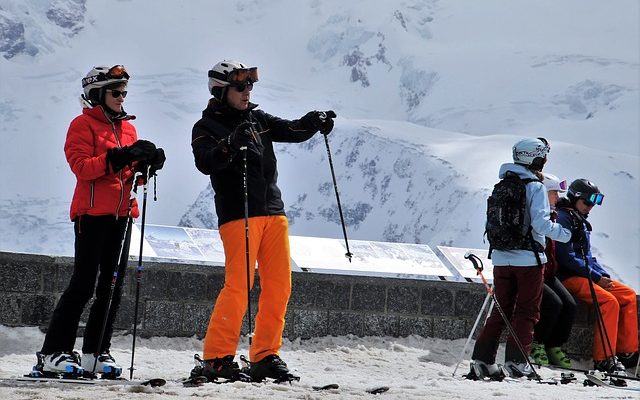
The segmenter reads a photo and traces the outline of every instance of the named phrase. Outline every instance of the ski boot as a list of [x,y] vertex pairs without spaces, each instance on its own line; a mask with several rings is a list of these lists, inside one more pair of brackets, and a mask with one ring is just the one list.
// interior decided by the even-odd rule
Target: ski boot
[[510,376],[514,378],[518,378],[525,377],[529,379],[537,379],[537,374],[536,372],[529,363],[525,362],[511,361],[506,361],[505,364],[505,368],[508,372]]
[[486,379],[494,381],[501,381],[508,375],[503,366],[494,363],[492,364],[488,364],[482,361],[478,360],[472,360],[470,364],[470,372],[463,376],[467,379],[472,380],[484,380]]
[[638,363],[639,352],[637,351],[635,352],[623,353],[619,353],[616,355],[619,361],[623,364],[625,368],[629,369],[631,368],[635,368]]
[[110,355],[109,351],[105,351],[97,356],[97,362],[95,355],[90,353],[83,353],[81,364],[84,369],[84,375],[88,378],[96,378],[96,374],[101,374],[101,378],[106,379],[118,379],[122,372],[122,367],[117,364],[114,358]]
[[229,355],[224,357],[207,360],[202,360],[197,353],[194,357],[196,364],[190,374],[190,379],[194,379],[200,376],[205,377],[210,382],[221,383],[239,381],[250,382],[251,378],[240,370],[238,363],[234,362],[234,355]]
[[265,357],[261,360],[257,362],[252,362],[250,366],[249,372],[252,380],[256,382],[262,382],[267,378],[271,378],[277,383],[299,381],[300,377],[292,374],[289,370],[285,362],[277,355],[273,354]]
[[49,377],[58,378],[60,377],[74,379],[81,377],[84,371],[80,364],[80,356],[76,351],[70,353],[64,352],[57,352],[50,354],[35,353],[38,359],[37,365],[33,367],[30,376],[41,377]]
[[563,368],[570,369],[572,366],[571,361],[562,350],[560,347],[550,347],[546,349],[546,356],[547,354],[549,364],[557,366]]
[[598,361],[594,361],[594,370],[601,371],[607,373],[619,375],[626,375],[626,369],[624,365],[614,356],[609,358],[605,360]]
[[544,344],[537,342],[533,342],[531,346],[531,355],[530,353],[532,363],[542,366],[546,366],[549,365],[550,361],[547,354]]

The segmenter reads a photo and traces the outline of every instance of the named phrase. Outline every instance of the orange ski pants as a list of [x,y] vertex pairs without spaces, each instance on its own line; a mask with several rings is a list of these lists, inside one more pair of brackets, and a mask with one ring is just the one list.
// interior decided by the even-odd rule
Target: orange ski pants
[[[249,218],[249,245],[250,287],[253,287],[256,261],[257,261],[261,288],[249,360],[256,362],[269,355],[279,353],[285,321],[284,317],[291,291],[291,269],[288,230],[288,219],[284,216],[260,216]],[[205,360],[236,354],[243,319],[247,306],[247,274],[244,218],[223,224],[219,230],[225,253],[225,283],[217,298],[209,323],[204,341],[204,350],[203,355]]]
[[[620,282],[613,280],[613,287],[607,290],[594,283],[594,287],[607,334],[614,354],[619,353],[634,352],[638,350],[638,327],[636,294],[634,290]],[[569,292],[576,298],[589,304],[593,303],[587,278],[577,276],[568,278],[562,282]],[[604,348],[597,322],[594,326],[593,360],[600,361],[612,356],[605,339],[604,344],[608,347]]]

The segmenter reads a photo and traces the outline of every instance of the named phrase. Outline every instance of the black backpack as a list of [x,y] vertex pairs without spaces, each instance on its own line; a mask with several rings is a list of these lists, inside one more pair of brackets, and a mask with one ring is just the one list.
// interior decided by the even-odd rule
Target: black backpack
[[541,182],[537,179],[521,179],[516,173],[508,171],[503,179],[496,184],[491,195],[487,201],[487,217],[485,229],[485,234],[490,244],[489,253],[490,259],[492,250],[532,250],[539,261],[538,253],[544,251],[544,247],[533,239],[531,225],[525,227],[526,201],[526,185],[531,182]]

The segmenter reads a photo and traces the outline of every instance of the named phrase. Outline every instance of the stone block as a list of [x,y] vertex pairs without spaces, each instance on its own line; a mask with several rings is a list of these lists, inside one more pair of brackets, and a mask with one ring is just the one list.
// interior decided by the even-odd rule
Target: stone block
[[382,314],[365,314],[364,319],[363,336],[397,336],[398,332],[398,317]]
[[454,304],[453,297],[453,292],[442,286],[431,285],[422,289],[421,312],[422,315],[438,316],[447,316],[454,315],[453,304]]
[[313,307],[318,291],[318,281],[304,279],[304,277],[299,274],[294,274],[292,282],[292,292],[288,305],[297,307],[308,308]]
[[305,339],[313,337],[325,336],[329,334],[328,325],[328,311],[324,310],[315,310],[293,309],[293,320],[292,333],[290,337],[291,339],[300,337]]
[[182,327],[182,332],[189,336],[194,335],[199,335],[204,336],[206,332],[213,307],[213,301],[209,304],[205,303],[189,303],[184,305],[184,309]]
[[352,334],[358,336],[363,336],[363,325],[364,321],[363,314],[350,312],[339,312],[329,311],[328,322],[328,334],[338,336]]
[[0,298],[0,324],[11,325],[21,325],[21,310],[20,303],[21,305],[20,296],[12,294],[3,294]]
[[[460,290],[455,293],[455,306],[454,304],[455,311],[454,316],[466,317],[475,319],[480,311],[486,297],[486,293],[483,293],[475,291],[468,291]],[[489,306],[487,303],[487,309]]]
[[150,332],[155,336],[174,336],[181,332],[183,307],[181,303],[160,301],[147,301],[145,307],[145,318],[143,327],[145,331]]
[[317,280],[317,289],[314,306],[319,309],[342,310],[349,310],[351,303],[351,280],[345,280],[343,276],[338,276],[335,281],[329,280]]
[[22,297],[20,302],[21,314],[21,323],[25,325],[43,325],[48,324],[49,321],[55,306],[55,297],[51,295],[29,295]]
[[220,292],[224,286],[224,274],[220,273],[215,273],[211,272],[206,274],[206,285],[205,292],[201,294],[199,301],[209,301],[214,302]]
[[369,311],[384,312],[385,310],[386,296],[386,286],[381,284],[356,283],[353,285],[352,296],[351,310],[358,311]]
[[12,265],[0,264],[0,292],[10,292],[33,293],[40,292],[42,288],[42,267],[38,265],[24,265],[26,264]]
[[437,338],[448,339],[452,339],[450,340],[467,337],[468,331],[466,329],[466,321],[462,319],[434,318],[433,323],[434,323],[433,330],[433,336]]
[[431,318],[407,317],[400,316],[402,317],[398,317],[398,327],[397,336],[402,337],[413,335],[418,335],[424,337],[433,337],[433,322]]
[[594,334],[593,327],[589,326],[589,327],[574,326],[571,331],[571,334],[567,343],[563,347],[567,353],[574,355],[578,355],[582,358],[592,359],[593,339]]
[[417,287],[409,286],[389,286],[387,293],[387,312],[392,313],[396,313],[406,315],[413,315],[418,314],[420,302],[420,291]]

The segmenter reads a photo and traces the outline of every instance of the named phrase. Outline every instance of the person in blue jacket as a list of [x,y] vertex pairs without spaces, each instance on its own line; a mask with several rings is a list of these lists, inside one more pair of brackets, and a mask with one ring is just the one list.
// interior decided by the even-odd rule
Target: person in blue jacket
[[631,287],[613,279],[609,273],[592,254],[591,249],[590,236],[592,228],[587,219],[593,207],[602,204],[604,196],[593,182],[583,178],[572,181],[568,189],[567,198],[563,198],[557,203],[558,211],[558,222],[564,227],[572,229],[572,238],[570,243],[556,245],[556,258],[559,264],[558,278],[574,297],[589,304],[593,304],[591,289],[593,288],[604,325],[603,333],[596,324],[593,347],[594,368],[600,371],[622,373],[628,368],[636,367],[638,359],[638,324],[636,292]]
[[[526,138],[517,142],[513,147],[513,163],[506,163],[501,166],[498,177],[503,180],[509,171],[516,174],[522,179],[536,179],[526,185],[526,195],[525,220],[532,228],[533,240],[538,243],[541,250],[538,254],[531,250],[493,250],[492,254],[495,297],[509,320],[517,337],[528,353],[533,341],[534,327],[539,318],[543,283],[543,269],[537,259],[543,264],[547,261],[544,251],[545,236],[557,241],[566,242],[570,240],[571,231],[550,220],[550,207],[546,189],[542,182],[543,178],[542,171],[550,149],[548,142],[543,138]],[[495,309],[486,322],[476,341],[472,357],[471,370],[467,379],[481,379],[487,377],[493,379],[501,379],[504,375],[503,369],[495,363],[500,337],[505,324],[500,314]],[[509,337],[506,346],[504,367],[509,375],[517,377],[534,376],[535,372],[528,363],[513,338]]]

